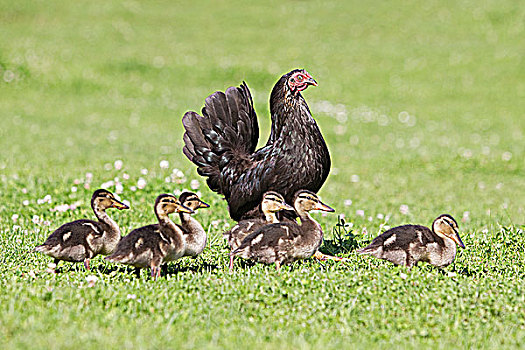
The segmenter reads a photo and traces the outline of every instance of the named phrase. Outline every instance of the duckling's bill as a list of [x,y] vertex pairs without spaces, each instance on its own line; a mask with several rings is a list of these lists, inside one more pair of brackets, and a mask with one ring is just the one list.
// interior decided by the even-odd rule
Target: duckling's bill
[[332,208],[324,203],[323,204],[320,200],[314,208],[314,210],[319,210],[329,212],[335,212],[335,209]]
[[111,206],[109,207],[114,208],[116,208],[120,210],[127,209],[129,209],[129,206],[115,199],[113,199],[113,202]]
[[210,205],[206,203],[201,200],[200,201],[198,209],[199,208],[209,208],[210,206]]
[[187,207],[184,205],[180,205],[179,212],[187,213],[191,214],[196,213],[191,208]]
[[292,206],[287,204],[288,203],[282,202],[280,208],[278,209],[283,210],[289,210],[293,211],[295,209]]
[[465,249],[466,247],[462,241],[460,237],[458,232],[456,231],[455,230],[455,234],[451,237],[453,241],[461,247],[461,248]]

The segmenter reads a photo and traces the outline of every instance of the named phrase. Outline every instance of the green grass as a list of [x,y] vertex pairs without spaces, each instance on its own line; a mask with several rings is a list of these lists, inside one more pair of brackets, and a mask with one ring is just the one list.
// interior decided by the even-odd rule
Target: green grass
[[[337,2],[298,1],[258,3],[208,1],[195,3],[115,1],[0,1],[0,348],[318,348],[520,348],[525,341],[525,204],[525,69],[523,45],[525,6],[515,1]],[[268,96],[278,76],[296,67],[305,67],[320,84],[303,93],[324,134],[332,155],[333,169],[320,195],[354,226],[334,236],[338,215],[316,216],[326,232],[325,247],[350,258],[350,264],[299,262],[277,274],[271,266],[238,264],[234,275],[227,273],[227,250],[220,234],[229,221],[224,201],[208,190],[192,164],[183,157],[181,117],[186,110],[199,110],[208,94],[246,80],[252,91],[262,130],[261,144],[268,134]],[[92,216],[88,202],[94,188],[117,177],[124,187],[121,196],[132,204],[129,211],[111,213],[125,231],[155,221],[151,206],[157,194],[189,187],[190,180],[199,179],[203,199],[213,206],[196,215],[209,230],[210,245],[201,257],[172,264],[167,277],[152,281],[96,257],[91,273],[65,262],[58,275],[45,272],[50,259],[29,251],[64,222]],[[466,248],[444,272],[424,265],[410,271],[354,253],[387,226],[414,223],[429,225],[441,213],[449,213],[458,220]],[[184,183],[165,182],[176,167],[184,173]],[[61,204],[79,203],[77,209],[64,212],[51,210]],[[140,177],[147,181],[145,189],[132,191]],[[91,288],[86,279],[91,274],[99,278]],[[93,174],[89,189],[84,188],[87,172]],[[170,160],[170,169],[160,169],[160,160]],[[114,160],[123,160],[123,168],[115,169]],[[400,205],[408,205],[408,214],[401,213]],[[51,203],[39,200],[49,194]]]

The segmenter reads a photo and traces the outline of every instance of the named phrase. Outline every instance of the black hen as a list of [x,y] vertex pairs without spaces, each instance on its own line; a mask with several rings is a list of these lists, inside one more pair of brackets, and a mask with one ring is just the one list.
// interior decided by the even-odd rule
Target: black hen
[[257,119],[249,89],[244,82],[239,88],[229,87],[225,93],[218,91],[207,97],[201,116],[192,111],[185,114],[182,120],[185,129],[183,153],[198,166],[198,174],[207,177],[208,186],[214,191],[225,196],[228,203],[231,218],[237,221],[263,215],[258,207],[264,193],[271,190],[281,193],[288,202],[292,201],[294,195],[300,188],[316,192],[321,188],[329,173],[331,162],[327,146],[306,102],[300,92],[310,85],[318,85],[306,70],[296,69],[282,76],[273,88],[270,99],[270,107],[272,123],[270,136],[265,146],[256,151],[259,131]]

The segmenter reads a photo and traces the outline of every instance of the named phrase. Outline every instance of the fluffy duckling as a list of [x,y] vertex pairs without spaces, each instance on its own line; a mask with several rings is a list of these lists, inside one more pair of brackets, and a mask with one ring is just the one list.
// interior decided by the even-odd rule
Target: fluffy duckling
[[390,229],[374,239],[371,244],[366,247],[359,250],[358,253],[371,255],[375,257],[389,261],[397,265],[404,265],[411,268],[421,261],[427,262],[438,267],[445,267],[449,265],[453,262],[456,255],[456,244],[463,248],[466,248],[459,235],[457,223],[453,217],[447,214],[443,214],[434,220],[431,230],[425,226],[417,225],[404,225]]
[[176,197],[170,194],[161,194],[156,198],[154,209],[156,215],[159,223],[145,226],[135,229],[126,236],[122,238],[112,255],[105,257],[108,261],[130,265],[140,268],[150,268],[152,277],[156,280],[160,275],[161,265],[167,261],[175,260],[183,256],[185,251],[185,242],[182,229],[175,224],[171,220],[168,215],[175,212],[193,213],[193,210],[182,205]]
[[230,272],[233,267],[232,262],[233,256],[238,256],[258,262],[268,264],[275,263],[277,271],[281,265],[292,262],[299,259],[305,259],[311,257],[317,250],[322,243],[323,233],[320,225],[310,216],[309,212],[313,210],[320,210],[334,213],[334,209],[321,202],[318,196],[313,192],[306,190],[299,190],[294,197],[294,208],[301,221],[300,224],[292,221],[288,222],[265,225],[245,238],[239,247],[230,254]]
[[61,226],[50,235],[42,245],[37,246],[34,250],[45,254],[54,258],[54,263],[57,264],[60,260],[72,262],[83,262],[86,269],[90,271],[90,259],[99,254],[107,255],[112,253],[115,249],[121,237],[119,227],[115,221],[110,218],[106,212],[107,208],[129,209],[129,207],[116,199],[112,193],[104,189],[98,189],[93,194],[91,200],[91,206],[98,221],[83,219],[67,223]]
[[260,207],[261,210],[264,215],[264,218],[260,217],[241,221],[230,230],[223,233],[223,236],[228,239],[228,243],[232,251],[238,248],[243,240],[251,233],[262,227],[271,223],[278,223],[279,221],[276,214],[282,210],[292,210],[294,208],[285,203],[283,196],[276,192],[272,191],[269,191],[264,194]]
[[[184,256],[188,256],[195,257],[203,252],[207,241],[207,236],[206,232],[200,223],[189,214],[189,213],[181,211],[179,214],[181,222],[179,226],[183,232],[185,240],[185,249]],[[210,205],[202,201],[195,193],[189,192],[183,192],[179,197],[180,203],[185,207],[195,211],[200,208],[208,208]]]

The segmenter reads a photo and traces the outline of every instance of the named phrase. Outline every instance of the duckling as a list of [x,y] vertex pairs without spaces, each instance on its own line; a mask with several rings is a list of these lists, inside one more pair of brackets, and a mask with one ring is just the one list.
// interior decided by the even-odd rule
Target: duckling
[[466,248],[459,235],[457,223],[453,217],[447,214],[443,214],[436,218],[432,225],[432,230],[424,226],[418,225],[404,225],[390,229],[374,239],[371,244],[364,248],[358,250],[358,253],[371,255],[375,257],[389,261],[397,265],[405,265],[411,268],[416,265],[419,261],[423,261],[438,267],[445,267],[449,265],[454,261],[456,254],[456,244],[462,248]]
[[172,222],[168,215],[175,212],[193,213],[193,210],[182,205],[176,197],[170,194],[161,194],[156,198],[154,209],[156,215],[159,223],[145,226],[135,229],[126,236],[121,239],[114,252],[104,259],[112,262],[125,264],[134,266],[138,268],[150,268],[152,278],[156,279],[160,276],[161,266],[165,262],[177,259],[183,256],[185,252],[185,241],[182,229]]
[[278,223],[279,221],[276,214],[282,210],[293,210],[293,207],[285,203],[283,196],[274,191],[269,191],[264,193],[260,208],[264,217],[260,217],[244,220],[241,221],[230,230],[223,233],[223,236],[228,239],[228,243],[232,251],[238,248],[243,240],[245,238],[251,233],[263,226],[272,223]]
[[[179,214],[181,222],[181,225],[177,225],[182,229],[184,235],[186,247],[184,254],[184,256],[188,256],[195,257],[202,253],[206,245],[207,239],[206,231],[205,231],[200,223],[189,214],[186,212],[181,211]],[[200,208],[208,208],[210,205],[202,201],[195,193],[189,192],[183,192],[179,197],[180,203],[185,207],[195,211]]]
[[45,254],[54,258],[55,266],[60,261],[79,262],[83,262],[86,269],[90,271],[90,260],[99,254],[107,255],[112,253],[116,247],[121,237],[120,230],[118,224],[107,215],[106,209],[110,208],[125,209],[129,209],[129,207],[116,199],[112,193],[104,189],[98,189],[93,194],[91,200],[91,206],[98,221],[84,219],[78,220],[64,224],[52,233],[42,245],[37,246],[34,250]]
[[[268,264],[275,263],[277,271],[284,264],[292,262],[299,259],[305,259],[311,257],[317,250],[321,244],[323,239],[323,233],[320,225],[310,216],[309,212],[313,210],[320,210],[330,212],[334,212],[335,210],[322,202],[316,194],[307,190],[299,190],[294,197],[294,208],[301,221],[301,225],[293,221],[265,225],[249,235],[244,239],[239,247],[230,254],[230,260],[232,256],[238,256],[258,262]],[[230,263],[230,272],[232,267]]]

